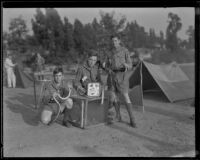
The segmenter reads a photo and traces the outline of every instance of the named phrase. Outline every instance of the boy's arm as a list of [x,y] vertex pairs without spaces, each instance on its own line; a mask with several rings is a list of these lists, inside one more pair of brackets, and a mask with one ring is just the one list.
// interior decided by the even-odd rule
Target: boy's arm
[[97,77],[96,78],[97,82],[99,82],[102,86],[103,83],[101,74],[99,68],[97,72]]
[[5,61],[5,66],[13,67],[17,64],[13,64],[11,60],[7,59]]
[[125,66],[126,66],[128,70],[132,69],[132,62],[129,51],[126,49],[125,50],[125,57],[126,61]]

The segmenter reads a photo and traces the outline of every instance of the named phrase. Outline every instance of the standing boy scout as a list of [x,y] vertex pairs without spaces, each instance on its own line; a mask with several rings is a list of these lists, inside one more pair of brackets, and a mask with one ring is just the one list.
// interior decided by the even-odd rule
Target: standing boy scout
[[[129,96],[128,92],[129,90],[129,82],[128,75],[126,71],[130,70],[132,68],[132,64],[129,52],[126,48],[121,46],[119,37],[116,35],[112,36],[111,35],[111,39],[115,48],[112,51],[112,56],[110,56],[109,63],[107,63],[103,65],[105,68],[109,68],[109,72],[107,82],[108,88],[110,95],[110,107],[114,106],[116,111],[116,114],[118,121],[121,121],[120,108],[119,97],[117,96],[122,96],[125,102],[125,105],[129,115],[130,120],[130,124],[132,127],[136,127],[135,119],[132,110],[132,105]],[[111,120],[110,123],[112,122]]]
[[70,112],[72,108],[73,104],[73,102],[71,98],[69,98],[66,100],[60,100],[58,97],[59,94],[61,97],[65,97],[68,95],[69,91],[69,84],[66,83],[63,79],[63,69],[60,67],[58,67],[54,69],[53,74],[53,80],[45,86],[45,90],[43,100],[42,99],[43,108],[41,114],[41,120],[43,123],[48,125],[52,120],[52,116],[57,114],[59,112],[59,108],[58,105],[53,98],[55,96],[61,105],[61,114],[63,111],[64,115],[63,124],[64,125],[67,127],[71,127],[71,125],[69,121]]
[[36,58],[34,64],[35,62],[35,65],[36,69],[35,67],[36,70],[39,74],[38,78],[40,79],[38,80],[43,80],[44,78],[44,76],[42,74],[44,69],[45,59],[39,54],[41,53],[36,53]]
[[16,86],[16,77],[14,71],[14,66],[15,68],[16,64],[14,64],[12,60],[12,56],[8,50],[8,56],[5,60],[5,65],[4,63],[7,74],[7,80],[8,88],[12,88],[11,87],[15,88]]

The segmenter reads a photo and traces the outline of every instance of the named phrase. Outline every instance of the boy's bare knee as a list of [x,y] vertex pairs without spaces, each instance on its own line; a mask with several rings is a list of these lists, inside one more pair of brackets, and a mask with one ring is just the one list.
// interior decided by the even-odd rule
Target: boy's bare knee
[[131,101],[128,93],[123,93],[124,98],[126,103],[131,103]]
[[117,97],[115,93],[116,92],[111,91],[109,93],[109,98],[111,102],[116,102],[117,101]]
[[52,118],[46,117],[42,117],[41,120],[43,124],[48,125],[51,119]]
[[64,106],[68,109],[72,109],[73,105],[73,100],[70,98],[68,99],[64,102]]
[[41,115],[41,119],[42,123],[47,125],[47,123],[48,125],[51,120],[51,118],[52,112],[48,111],[43,111]]

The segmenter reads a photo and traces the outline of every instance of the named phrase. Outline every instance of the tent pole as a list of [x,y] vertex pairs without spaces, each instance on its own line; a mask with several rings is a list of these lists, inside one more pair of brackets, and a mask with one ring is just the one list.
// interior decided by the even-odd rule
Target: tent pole
[[140,66],[141,64],[140,71],[140,75],[141,79],[140,77],[141,82],[141,86],[142,100],[142,111],[144,114],[144,110],[143,97],[143,82],[141,81],[143,81],[142,68],[142,60],[141,62]]
[[36,98],[36,88],[35,79],[35,75],[33,71],[33,78],[34,90],[34,95],[35,105],[35,109],[37,109]]

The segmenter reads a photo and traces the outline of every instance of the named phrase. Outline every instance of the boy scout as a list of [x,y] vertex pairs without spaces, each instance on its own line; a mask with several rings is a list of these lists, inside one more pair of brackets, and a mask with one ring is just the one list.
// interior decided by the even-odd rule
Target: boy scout
[[11,87],[15,88],[16,86],[16,77],[14,71],[14,66],[15,68],[16,64],[14,64],[12,60],[12,56],[8,50],[8,56],[5,60],[5,65],[4,63],[7,75],[7,80],[8,88],[12,88]]
[[71,125],[68,120],[69,120],[70,112],[72,108],[73,104],[73,102],[71,98],[69,98],[66,100],[60,100],[58,97],[59,94],[61,97],[65,97],[68,95],[69,91],[68,84],[63,79],[63,69],[60,67],[58,67],[54,69],[53,74],[53,80],[49,83],[46,85],[44,95],[42,102],[43,106],[41,114],[41,120],[43,123],[48,125],[52,120],[52,116],[57,114],[59,110],[58,104],[57,104],[53,98],[55,96],[60,103],[61,105],[61,114],[63,111],[64,115],[63,124],[64,125],[67,127],[71,127]]
[[74,87],[78,92],[82,94],[86,94],[87,88],[87,84],[90,82],[97,82],[102,83],[101,77],[99,71],[99,70],[96,64],[97,60],[97,53],[93,50],[92,50],[88,52],[87,59],[85,63],[81,66],[78,68],[76,76],[74,83]]
[[119,36],[115,35],[110,37],[113,43],[114,47],[114,48],[111,53],[112,53],[112,56],[110,56],[109,63],[104,63],[104,67],[106,68],[110,68],[107,81],[108,88],[110,95],[110,106],[112,109],[112,104],[115,108],[118,121],[121,121],[120,108],[119,99],[118,101],[118,96],[122,96],[125,102],[125,105],[129,115],[130,120],[130,124],[132,127],[136,127],[135,119],[133,115],[132,109],[132,105],[130,100],[128,92],[129,88],[129,82],[128,75],[126,71],[130,70],[132,68],[132,64],[129,52],[126,48],[121,46]]

